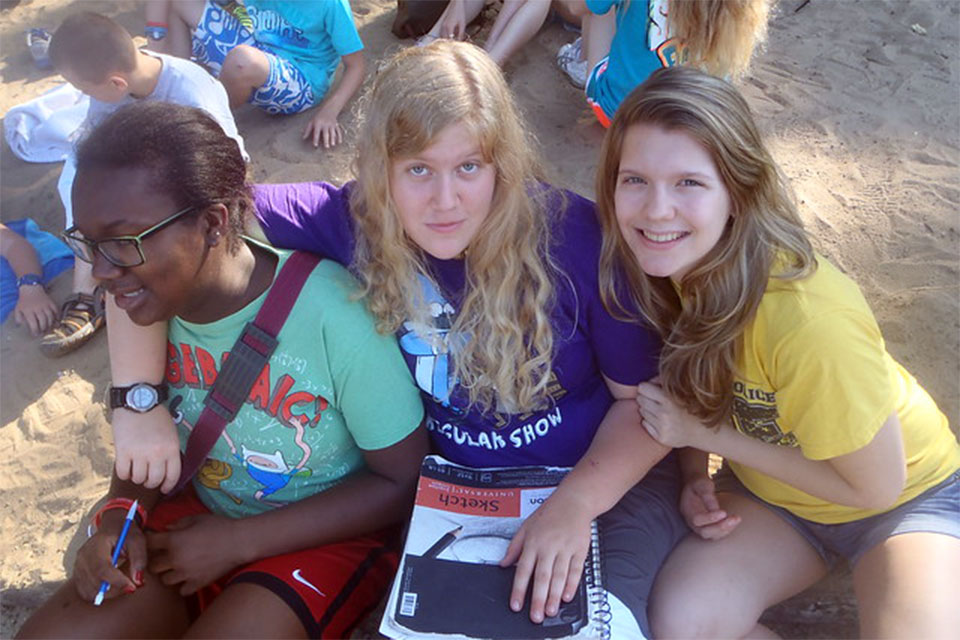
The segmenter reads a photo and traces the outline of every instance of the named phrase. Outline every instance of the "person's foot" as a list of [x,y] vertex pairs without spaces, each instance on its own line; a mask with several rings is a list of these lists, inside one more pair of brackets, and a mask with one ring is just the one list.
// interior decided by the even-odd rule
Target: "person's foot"
[[557,64],[564,72],[572,84],[581,89],[585,87],[587,70],[587,61],[583,58],[582,45],[582,38],[578,37],[577,39],[570,43],[561,46],[557,55]]
[[105,318],[103,290],[98,287],[93,294],[74,293],[63,303],[58,324],[40,339],[40,351],[49,357],[60,357],[78,348],[86,342],[104,325]]

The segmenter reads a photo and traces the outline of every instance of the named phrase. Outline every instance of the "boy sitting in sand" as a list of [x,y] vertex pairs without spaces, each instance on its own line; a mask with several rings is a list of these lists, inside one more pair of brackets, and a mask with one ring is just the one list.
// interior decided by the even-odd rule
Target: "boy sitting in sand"
[[[80,137],[91,130],[108,115],[125,104],[139,100],[157,100],[201,108],[215,119],[227,135],[236,140],[245,158],[242,140],[238,133],[223,86],[196,64],[179,58],[137,49],[129,33],[111,18],[95,13],[83,12],[68,17],[56,31],[51,41],[49,52],[54,67],[69,83],[90,97],[90,107],[85,121],[79,131]],[[50,357],[63,355],[81,346],[104,324],[103,301],[87,264],[78,261],[75,268],[72,294],[63,305],[59,321],[41,340],[41,350]],[[73,156],[67,158],[58,186],[66,213],[65,227],[72,226],[71,188],[75,172]]]
[[[185,58],[192,57],[219,78],[226,88],[233,108],[249,102],[271,113],[294,114],[319,105],[303,132],[303,139],[310,138],[314,146],[333,147],[343,139],[337,116],[363,83],[365,72],[362,42],[356,28],[348,0],[303,0],[295,2],[272,0],[247,0],[240,6],[209,0],[150,0],[146,10],[148,32],[166,31],[165,51]],[[334,75],[342,59],[344,69],[340,81],[334,86]]]

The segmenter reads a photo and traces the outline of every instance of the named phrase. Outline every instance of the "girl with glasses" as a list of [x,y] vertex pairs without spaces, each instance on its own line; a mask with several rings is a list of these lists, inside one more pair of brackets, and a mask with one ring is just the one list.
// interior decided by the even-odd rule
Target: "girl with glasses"
[[[22,627],[19,637],[343,637],[382,598],[398,563],[396,523],[407,513],[426,446],[422,404],[394,340],[376,333],[373,318],[354,297],[356,282],[334,261],[321,261],[312,271],[276,338],[279,342],[235,418],[226,424],[191,483],[173,497],[114,476],[86,543],[79,549],[70,579]],[[165,103],[144,102],[119,109],[79,145],[72,201],[78,234],[66,233],[80,258],[91,261],[93,273],[113,297],[122,317],[140,326],[167,326],[169,370],[165,380],[138,387],[154,404],[168,393],[182,446],[198,423],[210,386],[217,377],[243,327],[257,316],[291,254],[243,238],[244,218],[254,209],[239,146],[202,110]],[[136,499],[142,508],[128,535],[120,567],[110,563],[126,511]],[[102,606],[91,605],[103,580],[110,584]]]

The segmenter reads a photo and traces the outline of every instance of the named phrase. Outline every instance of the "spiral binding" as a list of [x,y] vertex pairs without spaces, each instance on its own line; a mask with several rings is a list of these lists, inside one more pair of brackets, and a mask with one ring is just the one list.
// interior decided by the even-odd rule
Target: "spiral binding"
[[585,566],[585,577],[587,596],[590,606],[591,621],[593,628],[593,633],[603,640],[610,640],[612,614],[608,599],[607,592],[603,585],[602,572],[602,560],[599,524],[593,520],[591,527],[591,552]]

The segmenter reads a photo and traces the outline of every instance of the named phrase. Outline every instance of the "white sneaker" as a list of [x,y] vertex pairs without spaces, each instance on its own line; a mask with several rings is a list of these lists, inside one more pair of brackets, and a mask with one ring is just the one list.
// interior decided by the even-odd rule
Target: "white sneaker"
[[582,38],[578,37],[577,39],[570,43],[561,46],[557,55],[557,63],[560,68],[567,76],[571,83],[581,89],[585,87],[587,70],[587,61],[583,58],[582,45]]

